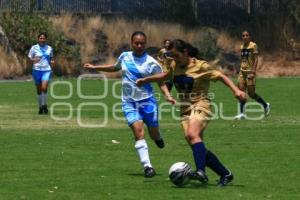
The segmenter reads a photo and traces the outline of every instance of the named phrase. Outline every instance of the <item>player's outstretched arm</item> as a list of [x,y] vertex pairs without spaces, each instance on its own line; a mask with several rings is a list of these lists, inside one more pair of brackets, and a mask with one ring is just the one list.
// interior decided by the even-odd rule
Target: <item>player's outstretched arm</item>
[[175,104],[176,102],[176,101],[171,95],[165,83],[161,82],[158,82],[160,89],[164,95],[166,100],[167,101],[171,103],[171,104]]
[[168,74],[167,72],[164,72],[160,73],[150,76],[138,79],[136,82],[137,86],[141,86],[146,83],[155,82],[161,82],[165,80],[166,80],[167,76],[168,78]]
[[118,68],[113,64],[96,65],[95,65],[88,63],[87,63],[82,66],[85,68],[98,70],[97,71],[111,72],[115,72],[121,70]]
[[241,91],[226,75],[222,74],[221,76],[220,74],[220,77],[222,81],[225,85],[231,89],[235,97],[241,101],[241,102],[245,102],[246,100],[246,96],[245,92]]

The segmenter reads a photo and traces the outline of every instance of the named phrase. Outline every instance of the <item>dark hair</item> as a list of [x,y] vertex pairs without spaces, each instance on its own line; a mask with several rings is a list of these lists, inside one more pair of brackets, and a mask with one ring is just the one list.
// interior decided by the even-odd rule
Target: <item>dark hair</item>
[[136,31],[132,34],[131,39],[132,42],[133,40],[133,38],[138,35],[144,36],[145,38],[146,39],[147,39],[146,34],[144,32],[140,31]]
[[48,37],[48,36],[46,32],[41,32],[40,34],[39,32],[38,38],[40,38],[43,34],[47,39]]
[[249,31],[247,30],[243,30],[242,33],[246,32],[250,35],[249,36],[251,35]]
[[173,48],[182,53],[184,53],[185,49],[187,50],[189,56],[192,57],[198,58],[199,54],[199,52],[198,48],[195,47],[191,45],[191,44],[184,41],[180,39],[176,39],[172,41],[171,46]]

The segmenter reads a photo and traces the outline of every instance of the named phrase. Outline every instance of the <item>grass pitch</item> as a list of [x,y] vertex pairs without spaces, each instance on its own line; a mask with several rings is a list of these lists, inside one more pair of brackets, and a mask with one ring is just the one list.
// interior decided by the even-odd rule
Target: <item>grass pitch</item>
[[[55,104],[53,116],[57,118],[64,118],[69,120],[55,120],[50,116],[38,116],[37,111],[37,106],[34,86],[32,82],[14,82],[0,83],[0,200],[26,199],[35,200],[61,199],[70,200],[85,199],[89,200],[98,199],[102,200],[107,199],[156,199],[181,199],[238,200],[271,199],[280,200],[300,199],[299,185],[300,181],[300,133],[299,78],[281,78],[279,79],[258,79],[257,84],[257,92],[272,104],[271,117],[257,121],[250,120],[236,121],[218,119],[211,121],[205,133],[206,146],[218,155],[221,160],[232,170],[235,176],[234,182],[226,188],[220,188],[216,187],[217,176],[208,170],[209,184],[205,187],[196,182],[191,182],[183,188],[178,188],[172,185],[168,178],[168,169],[174,162],[181,161],[188,162],[194,169],[194,164],[191,151],[184,139],[179,121],[173,120],[169,111],[163,112],[160,124],[166,143],[166,148],[161,150],[147,137],[152,162],[158,174],[155,178],[145,179],[134,148],[134,143],[131,131],[124,120],[117,120],[113,118],[112,106],[121,101],[111,95],[115,89],[111,87],[115,81],[109,81],[109,88],[107,97],[100,100],[92,99],[83,99],[78,96],[76,79],[54,80],[71,82],[73,90],[71,97],[66,100],[49,97],[50,104]],[[236,101],[229,90],[219,83],[212,84],[215,105],[223,105],[223,114],[227,116],[235,116],[237,108]],[[104,87],[101,81],[91,80],[82,82],[81,90],[84,95],[95,95],[102,92]],[[66,96],[70,93],[68,84],[53,86],[54,94],[58,96]],[[79,127],[79,123],[86,125],[96,125],[104,122],[105,118],[103,103],[108,109],[108,120],[106,126],[101,128],[91,128]],[[116,85],[116,90],[119,95],[120,85]],[[116,115],[122,118],[122,113],[118,112]],[[171,105],[163,108],[171,110]],[[252,113],[252,117],[260,113]],[[82,107],[80,114],[77,110]],[[78,113],[81,117],[78,122]]]

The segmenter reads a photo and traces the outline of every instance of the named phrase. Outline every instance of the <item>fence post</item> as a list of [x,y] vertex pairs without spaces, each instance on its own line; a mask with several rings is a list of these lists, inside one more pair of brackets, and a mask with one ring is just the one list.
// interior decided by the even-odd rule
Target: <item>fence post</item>
[[36,0],[38,1],[37,4],[37,10],[39,11],[43,10],[43,0]]

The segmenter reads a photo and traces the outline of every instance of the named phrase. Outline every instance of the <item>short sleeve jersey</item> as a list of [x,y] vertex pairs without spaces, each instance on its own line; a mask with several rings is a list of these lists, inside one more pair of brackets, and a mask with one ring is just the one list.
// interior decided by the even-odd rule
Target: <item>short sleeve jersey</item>
[[252,70],[254,63],[255,59],[255,55],[259,54],[258,53],[258,48],[256,44],[257,43],[251,42],[250,41],[248,45],[243,44],[240,49],[241,53],[241,66],[240,70],[243,71],[248,71]]
[[135,54],[131,51],[125,52],[120,55],[116,64],[115,63],[115,67],[122,70],[122,101],[138,101],[143,100],[149,98],[153,96],[153,91],[152,87],[150,83],[145,84],[139,88],[136,84],[137,79],[153,75],[158,73],[162,73],[162,69],[158,62],[154,58],[150,56],[146,53],[139,57],[134,55]]
[[28,56],[31,60],[32,59],[36,57],[39,57],[40,59],[37,63],[33,64],[33,68],[34,70],[43,71],[51,71],[51,67],[50,63],[51,59],[53,56],[53,51],[52,47],[48,45],[42,46],[41,46],[38,44],[32,46],[29,52]]
[[199,103],[204,100],[209,100],[208,92],[210,85],[210,81],[217,81],[222,73],[213,67],[203,60],[198,60],[194,58],[191,63],[187,66],[183,67],[179,66],[175,66],[174,73],[173,81],[177,90],[180,100],[182,104],[181,112],[183,113],[191,110],[193,106]]

